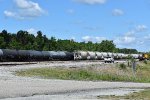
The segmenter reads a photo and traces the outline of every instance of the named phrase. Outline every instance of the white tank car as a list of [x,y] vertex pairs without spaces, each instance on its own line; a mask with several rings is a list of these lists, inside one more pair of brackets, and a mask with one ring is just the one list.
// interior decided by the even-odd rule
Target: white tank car
[[139,54],[131,54],[131,55],[134,59],[138,59],[139,58]]
[[123,54],[122,57],[123,58],[125,59],[128,58],[128,54]]
[[113,57],[113,53],[109,52],[108,51],[108,56],[111,57]]
[[143,55],[141,54],[139,54],[139,58],[142,58]]
[[113,53],[113,56],[116,60],[118,57],[118,53]]
[[74,54],[75,60],[87,60],[88,55],[86,51],[76,51]]
[[103,57],[103,56],[101,52],[96,52],[96,58],[97,60],[101,60]]
[[122,59],[123,57],[123,53],[118,53],[118,59]]
[[102,58],[108,57],[108,53],[106,52],[102,52]]
[[94,52],[88,51],[87,53],[88,55],[87,59],[90,60],[95,60],[96,58],[96,53]]

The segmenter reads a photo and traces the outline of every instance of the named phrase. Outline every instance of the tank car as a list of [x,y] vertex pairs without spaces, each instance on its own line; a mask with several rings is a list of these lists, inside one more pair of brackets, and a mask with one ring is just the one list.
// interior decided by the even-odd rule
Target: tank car
[[106,58],[107,56],[108,58],[108,53],[106,52],[102,52],[102,59]]
[[113,57],[113,53],[109,52],[108,53],[108,57]]
[[65,60],[67,57],[65,51],[57,51],[58,55],[58,60]]
[[88,54],[86,51],[76,51],[74,55],[75,56],[75,60],[87,60]]
[[3,53],[2,60],[5,61],[17,61],[18,59],[18,54],[17,50],[5,49],[1,49]]
[[29,50],[29,56],[30,60],[37,61],[39,61],[43,59],[43,55],[41,51],[31,50]]
[[74,60],[74,53],[72,52],[65,52],[66,56],[65,60]]
[[122,59],[123,55],[123,53],[118,53],[118,59]]
[[88,51],[87,54],[88,55],[87,59],[90,60],[95,60],[96,58],[96,53],[94,52]]
[[131,54],[132,58],[137,59],[139,58],[139,54]]
[[59,58],[59,53],[56,51],[48,51],[50,55],[51,60],[58,60]]
[[2,61],[3,52],[0,48],[0,61]]
[[29,51],[27,50],[18,50],[18,61],[29,61],[30,55]]
[[98,60],[102,60],[103,56],[101,52],[96,52],[96,59]]

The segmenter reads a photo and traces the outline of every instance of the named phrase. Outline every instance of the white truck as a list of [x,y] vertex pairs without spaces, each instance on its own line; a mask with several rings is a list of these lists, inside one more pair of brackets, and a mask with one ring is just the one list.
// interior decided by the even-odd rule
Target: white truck
[[105,63],[108,63],[106,62],[110,63],[114,63],[114,58],[110,57],[105,57],[104,60]]

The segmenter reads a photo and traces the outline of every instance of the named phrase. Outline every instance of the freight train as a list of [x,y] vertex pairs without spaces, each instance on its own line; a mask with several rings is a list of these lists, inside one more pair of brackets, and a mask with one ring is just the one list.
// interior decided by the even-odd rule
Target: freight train
[[59,60],[65,60],[63,61],[72,60],[102,60],[106,57],[113,57],[115,59],[125,59],[129,56],[130,56],[135,59],[139,59],[144,57],[143,56],[142,54],[128,54],[118,53],[104,52],[100,52],[84,51],[76,51],[72,52],[62,51],[44,51],[28,50],[18,50],[4,49],[0,49],[0,61],[42,61]]

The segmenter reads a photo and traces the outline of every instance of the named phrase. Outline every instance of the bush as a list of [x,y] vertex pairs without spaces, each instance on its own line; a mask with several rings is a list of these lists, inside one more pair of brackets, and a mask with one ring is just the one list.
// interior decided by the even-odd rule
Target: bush
[[126,69],[127,66],[123,63],[122,62],[119,66],[120,69]]
[[147,60],[144,60],[144,64],[147,64]]

